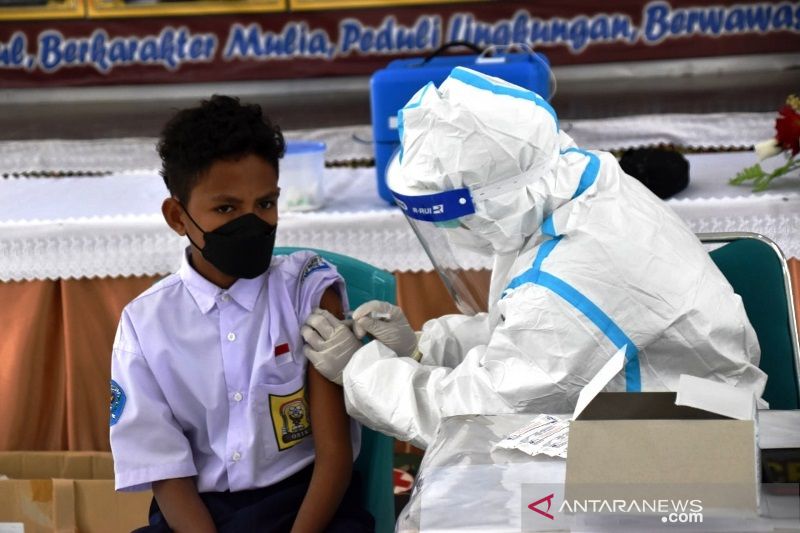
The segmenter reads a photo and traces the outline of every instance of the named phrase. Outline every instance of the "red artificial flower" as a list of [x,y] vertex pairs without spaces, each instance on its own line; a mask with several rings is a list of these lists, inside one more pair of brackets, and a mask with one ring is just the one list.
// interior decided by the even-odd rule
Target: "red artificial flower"
[[800,113],[791,105],[787,103],[779,111],[779,116],[775,124],[777,133],[775,138],[778,144],[785,150],[791,150],[792,156],[797,155],[800,151]]
[[800,158],[796,157],[800,150],[800,95],[790,95],[787,99],[785,104],[778,112],[778,117],[775,124],[776,134],[773,138],[755,144],[755,151],[760,161],[791,149],[791,156],[787,158],[785,164],[768,172],[763,169],[759,163],[744,169],[728,182],[734,185],[740,185],[746,182],[753,182],[753,192],[763,191],[768,188],[772,180],[800,169]]

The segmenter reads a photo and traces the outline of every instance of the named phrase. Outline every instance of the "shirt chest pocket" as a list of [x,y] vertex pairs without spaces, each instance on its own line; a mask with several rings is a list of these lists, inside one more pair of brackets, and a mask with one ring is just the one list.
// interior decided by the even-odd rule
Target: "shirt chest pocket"
[[309,405],[306,397],[305,378],[305,372],[284,383],[274,384],[259,384],[254,387],[253,394],[256,410],[256,425],[261,429],[262,439],[269,454],[278,453],[289,449],[301,443],[311,432]]

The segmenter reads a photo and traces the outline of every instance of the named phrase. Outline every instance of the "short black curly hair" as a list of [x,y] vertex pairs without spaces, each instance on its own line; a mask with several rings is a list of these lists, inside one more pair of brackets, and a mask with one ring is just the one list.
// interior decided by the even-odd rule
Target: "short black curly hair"
[[191,191],[202,174],[216,162],[222,160],[236,160],[247,155],[256,154],[272,165],[278,175],[278,161],[285,153],[285,141],[279,127],[263,115],[261,107],[256,104],[243,104],[235,97],[214,94],[210,99],[202,101],[199,106],[181,110],[170,119],[162,130],[157,149],[162,161],[161,174],[170,193],[185,205],[188,201]]

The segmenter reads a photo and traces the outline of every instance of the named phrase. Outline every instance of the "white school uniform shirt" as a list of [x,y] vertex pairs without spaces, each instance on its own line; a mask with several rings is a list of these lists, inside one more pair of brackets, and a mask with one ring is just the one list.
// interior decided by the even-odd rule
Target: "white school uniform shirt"
[[[123,311],[113,347],[112,364],[110,431],[117,490],[145,490],[156,480],[196,476],[198,492],[237,491],[269,486],[297,472],[314,461],[314,445],[305,393],[306,362],[300,328],[308,315],[318,304],[325,289],[333,285],[338,289],[344,308],[348,309],[343,280],[332,266],[308,251],[273,257],[269,271],[253,279],[238,279],[227,291],[206,280],[191,267],[185,254],[179,272],[164,278],[127,305]],[[351,434],[354,456],[359,452],[360,427],[351,421]]]

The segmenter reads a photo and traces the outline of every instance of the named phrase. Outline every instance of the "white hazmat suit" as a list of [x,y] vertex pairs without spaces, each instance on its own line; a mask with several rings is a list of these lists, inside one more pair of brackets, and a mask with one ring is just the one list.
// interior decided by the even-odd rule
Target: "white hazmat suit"
[[[760,398],[767,376],[757,367],[761,351],[741,301],[692,232],[662,201],[622,171],[611,153],[582,150],[560,129],[554,110],[535,93],[458,66],[438,89],[431,84],[420,91],[401,112],[402,151],[399,165],[391,170],[389,184],[410,219],[419,218],[426,195],[466,190],[474,212],[438,225],[453,246],[494,254],[488,313],[446,316],[426,322],[419,338],[420,361],[398,355],[376,340],[357,350],[342,374],[348,412],[366,425],[424,448],[430,443],[442,416],[520,412],[570,413],[582,388],[620,347],[626,346],[626,367],[605,390],[652,391],[675,390],[681,373],[750,388]],[[430,212],[447,210],[447,203],[431,208]]]

